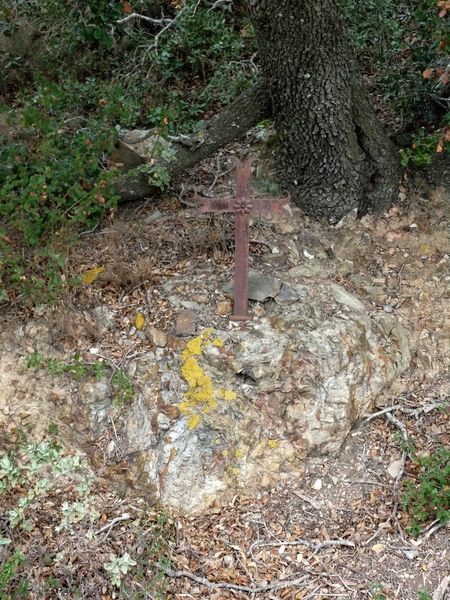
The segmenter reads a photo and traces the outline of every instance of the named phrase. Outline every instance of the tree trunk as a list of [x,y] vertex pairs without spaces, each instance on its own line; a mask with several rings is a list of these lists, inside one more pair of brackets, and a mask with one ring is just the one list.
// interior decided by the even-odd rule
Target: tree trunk
[[264,75],[270,91],[279,144],[278,166],[280,178],[296,202],[310,215],[336,222],[352,209],[357,208],[360,215],[370,211],[379,211],[388,207],[396,198],[398,164],[395,149],[383,131],[370,104],[369,98],[360,81],[344,31],[338,0],[323,2],[316,0],[249,0],[250,12],[257,36]]

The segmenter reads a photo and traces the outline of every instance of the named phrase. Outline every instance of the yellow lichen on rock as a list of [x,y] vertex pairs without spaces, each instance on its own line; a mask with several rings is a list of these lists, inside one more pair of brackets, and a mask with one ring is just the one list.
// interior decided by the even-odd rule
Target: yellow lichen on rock
[[199,385],[199,381],[204,379],[205,375],[204,371],[200,366],[197,361],[194,357],[190,356],[185,361],[182,366],[181,371],[182,375],[184,379],[188,385],[190,390],[198,386]]
[[192,414],[188,417],[187,424],[188,428],[190,429],[194,429],[199,424],[200,420],[200,416],[197,414]]
[[206,414],[217,407],[217,399],[222,398],[229,401],[236,399],[236,393],[231,390],[227,390],[223,388],[215,391],[212,380],[205,372],[198,362],[197,357],[201,356],[203,350],[208,346],[212,345],[217,348],[223,347],[223,341],[218,338],[212,339],[213,329],[206,329],[198,336],[192,339],[187,343],[186,348],[182,353],[183,363],[181,367],[181,375],[187,384],[188,388],[184,395],[184,400],[180,403],[179,408],[181,413],[188,416],[188,426],[190,430],[194,428],[201,422],[201,414]]
[[218,398],[220,398],[224,399],[228,401],[232,401],[236,399],[237,398],[237,394],[232,390],[231,389],[219,388],[216,394]]

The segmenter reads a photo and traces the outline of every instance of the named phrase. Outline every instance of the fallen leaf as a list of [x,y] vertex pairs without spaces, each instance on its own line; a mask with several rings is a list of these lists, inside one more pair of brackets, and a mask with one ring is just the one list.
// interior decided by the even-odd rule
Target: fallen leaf
[[105,267],[95,267],[85,272],[83,276],[83,283],[90,285],[97,279],[98,275],[105,271]]
[[145,322],[145,318],[143,314],[139,312],[138,312],[135,317],[134,321],[134,325],[137,330],[139,331],[143,329]]
[[124,3],[123,1],[122,7],[123,13],[128,15],[132,13],[132,8],[129,2],[125,1]]
[[422,74],[423,78],[427,80],[434,76],[434,69],[430,68],[429,68],[422,72]]
[[385,545],[381,544],[376,544],[372,546],[372,551],[376,553],[377,554],[379,554],[385,550]]

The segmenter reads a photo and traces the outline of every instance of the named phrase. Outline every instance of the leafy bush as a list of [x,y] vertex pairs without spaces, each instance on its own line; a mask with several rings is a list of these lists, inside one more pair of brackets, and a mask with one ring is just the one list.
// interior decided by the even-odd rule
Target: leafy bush
[[350,29],[350,37],[366,70],[370,75],[373,82],[386,101],[397,113],[400,127],[409,122],[417,122],[423,119],[432,122],[439,120],[449,107],[439,103],[439,90],[434,89],[421,74],[441,58],[445,59],[450,36],[445,19],[439,16],[439,8],[435,0],[420,0],[414,3],[402,0],[368,0],[364,5],[353,0],[343,0],[343,8],[345,17]]
[[36,301],[55,298],[58,293],[68,282],[63,279],[68,246],[78,228],[92,228],[118,201],[110,183],[115,172],[110,169],[109,157],[118,134],[113,125],[119,123],[128,126],[135,124],[139,109],[133,100],[125,97],[120,86],[107,84],[92,78],[83,83],[69,80],[58,84],[45,80],[39,81],[34,90],[25,92],[20,99],[21,108],[7,111],[12,119],[19,117],[20,134],[8,144],[6,140],[0,146],[0,250],[1,261],[0,302],[28,296]]
[[[205,113],[229,101],[253,77],[248,57],[253,52],[251,34],[241,35],[241,21],[193,0],[188,0],[173,25],[154,42],[154,36],[161,29],[138,19],[125,25],[116,22],[124,16],[122,4],[114,0],[89,1],[75,4],[66,0],[44,0],[38,3],[31,0],[14,1],[0,11],[0,28],[13,35],[25,18],[41,36],[40,57],[34,67],[34,80],[12,100],[0,110],[12,120],[20,131],[12,140],[0,140],[0,304],[8,301],[37,303],[55,299],[64,288],[73,283],[65,275],[67,256],[77,231],[94,227],[118,202],[110,184],[115,174],[109,159],[119,127],[158,127],[162,134],[175,134],[192,129]],[[146,172],[162,189],[168,186],[166,172],[149,164]],[[152,9],[152,0],[138,0],[133,7],[144,14]],[[176,17],[175,4],[167,3],[166,16]]]

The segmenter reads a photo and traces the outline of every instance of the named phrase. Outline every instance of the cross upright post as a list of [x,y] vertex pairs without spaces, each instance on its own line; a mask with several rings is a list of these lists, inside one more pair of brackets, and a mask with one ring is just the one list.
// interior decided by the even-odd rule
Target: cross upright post
[[234,297],[234,304],[233,313],[229,320],[238,321],[245,321],[251,318],[248,314],[248,282],[249,260],[249,218],[251,214],[272,213],[281,213],[289,201],[289,197],[283,199],[269,198],[251,198],[250,193],[251,166],[255,158],[251,158],[244,162],[237,162],[235,177],[236,187],[236,196],[217,199],[197,197],[201,204],[200,213],[235,213],[235,264],[233,293]]

